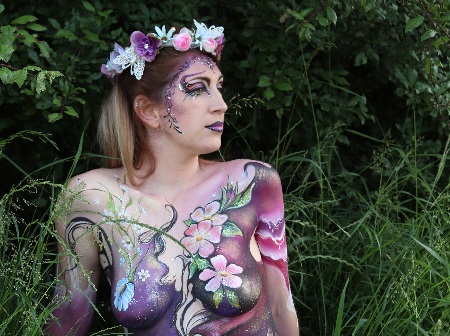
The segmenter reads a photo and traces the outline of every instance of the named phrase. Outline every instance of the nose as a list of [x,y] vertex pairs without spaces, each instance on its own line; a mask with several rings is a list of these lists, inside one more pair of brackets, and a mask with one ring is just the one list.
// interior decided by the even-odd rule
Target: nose
[[221,113],[221,114],[225,113],[228,107],[224,100],[222,96],[222,93],[216,88],[214,88],[211,93],[211,99],[210,108],[212,113]]

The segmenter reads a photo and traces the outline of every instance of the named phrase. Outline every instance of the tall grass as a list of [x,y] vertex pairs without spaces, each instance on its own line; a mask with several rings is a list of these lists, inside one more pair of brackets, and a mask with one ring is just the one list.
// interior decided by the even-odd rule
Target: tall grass
[[[302,125],[298,123],[287,128],[289,131],[280,137],[272,156],[267,158],[280,172],[284,188],[292,288],[298,312],[302,336],[315,335],[418,335],[441,336],[450,335],[450,197],[448,179],[448,163],[449,140],[441,153],[421,153],[417,143],[405,148],[385,139],[371,139],[378,147],[370,164],[356,172],[347,171],[339,156],[336,139],[342,132],[351,132],[338,123],[311,149],[285,151],[290,132],[296,131]],[[57,258],[54,247],[56,238],[53,227],[54,201],[63,185],[44,180],[34,180],[28,176],[3,196],[0,202],[0,335],[39,335],[51,311],[50,300],[56,283],[54,271]],[[92,334],[103,335],[121,334],[111,317],[108,294],[105,290],[98,301],[99,316]],[[49,202],[44,208],[50,211],[35,211],[38,203],[43,201]],[[368,138],[366,135],[352,131],[355,135]],[[81,148],[73,160],[77,161],[81,153]]]

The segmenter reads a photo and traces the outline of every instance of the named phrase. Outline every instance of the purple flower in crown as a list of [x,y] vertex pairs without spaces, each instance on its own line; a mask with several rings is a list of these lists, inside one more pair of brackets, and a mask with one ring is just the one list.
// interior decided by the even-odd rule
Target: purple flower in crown
[[159,39],[151,34],[146,35],[139,31],[134,31],[131,36],[130,41],[135,47],[135,53],[146,61],[149,62],[153,61],[156,56],[158,52],[158,48],[161,48],[162,43]]
[[101,68],[101,72],[107,76],[108,78],[112,78],[117,74],[121,73],[123,70],[121,66],[113,62],[115,58],[124,53],[124,49],[119,45],[116,42],[114,45],[114,50],[110,53],[110,57],[106,64],[102,64]]

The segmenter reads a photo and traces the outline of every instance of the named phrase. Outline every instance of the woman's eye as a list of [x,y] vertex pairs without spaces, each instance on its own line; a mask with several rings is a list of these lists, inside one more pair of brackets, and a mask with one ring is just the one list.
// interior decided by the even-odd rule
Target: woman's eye
[[194,83],[196,84],[188,84],[186,85],[184,90],[185,94],[190,95],[188,96],[194,97],[199,95],[205,92],[209,93],[207,89],[204,85],[205,84],[198,83]]

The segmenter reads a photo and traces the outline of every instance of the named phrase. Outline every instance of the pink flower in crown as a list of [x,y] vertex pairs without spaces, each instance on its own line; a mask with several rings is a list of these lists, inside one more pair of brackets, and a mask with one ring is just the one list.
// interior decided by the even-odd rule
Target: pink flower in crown
[[136,54],[146,61],[149,62],[153,61],[156,56],[158,52],[158,48],[162,45],[162,42],[156,37],[151,34],[146,35],[139,31],[134,31],[130,38],[131,43],[135,46],[135,50]]
[[227,221],[228,217],[227,215],[217,213],[220,208],[220,204],[218,201],[214,201],[207,204],[204,209],[200,207],[196,208],[192,214],[191,212],[190,218],[196,222],[207,220],[211,221],[212,225],[215,226],[222,225]]
[[217,59],[220,60],[221,55],[224,45],[225,42],[224,33],[217,38],[215,40],[217,44],[217,48],[216,48],[215,52],[217,56]]
[[197,224],[191,224],[188,229],[184,233],[189,237],[184,237],[181,242],[192,254],[199,253],[199,255],[205,258],[209,256],[214,250],[212,243],[218,243],[220,239],[222,227],[220,226],[212,226],[211,221],[202,221]]
[[203,281],[209,280],[205,287],[205,290],[213,292],[217,291],[221,285],[231,288],[239,288],[242,283],[242,279],[234,274],[239,274],[243,272],[242,267],[232,264],[227,266],[227,262],[226,258],[222,255],[218,255],[210,259],[214,270],[210,269],[206,269],[202,271],[199,275],[199,279]]
[[182,28],[179,33],[173,36],[173,45],[176,50],[182,51],[186,51],[190,48],[192,41],[192,39],[188,29],[186,28]]
[[208,38],[202,42],[203,50],[209,53],[213,53],[217,46],[217,42],[213,39],[212,38]]

